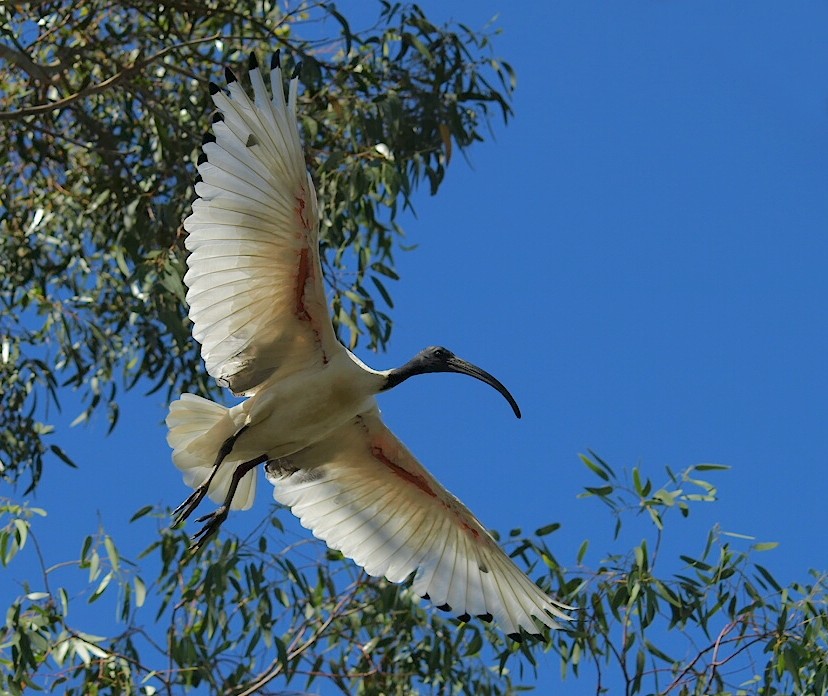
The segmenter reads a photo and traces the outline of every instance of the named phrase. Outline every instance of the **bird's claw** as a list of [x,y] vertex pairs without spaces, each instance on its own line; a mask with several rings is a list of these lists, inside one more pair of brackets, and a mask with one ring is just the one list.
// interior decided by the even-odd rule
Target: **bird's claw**
[[205,522],[204,526],[192,537],[192,542],[189,550],[194,553],[199,550],[210,537],[217,532],[219,528],[227,517],[229,511],[227,505],[222,505],[214,511],[197,519],[196,522]]
[[188,498],[184,501],[172,512],[173,520],[172,526],[177,527],[187,519],[195,510],[204,498],[207,492],[207,487],[200,486],[192,492]]

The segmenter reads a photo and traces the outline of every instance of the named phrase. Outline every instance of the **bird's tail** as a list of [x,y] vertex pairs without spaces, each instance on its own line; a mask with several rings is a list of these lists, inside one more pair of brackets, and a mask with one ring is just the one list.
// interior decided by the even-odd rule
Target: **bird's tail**
[[[173,449],[173,462],[182,473],[185,483],[195,489],[210,476],[216,458],[223,443],[239,429],[228,408],[209,400],[193,394],[183,394],[180,399],[172,402],[166,420],[168,428],[167,442]],[[242,461],[231,452],[221,464],[209,488],[208,496],[216,502],[222,503],[229,489],[233,471]],[[256,468],[245,475],[240,481],[231,505],[232,509],[247,509],[252,506],[256,490]]]

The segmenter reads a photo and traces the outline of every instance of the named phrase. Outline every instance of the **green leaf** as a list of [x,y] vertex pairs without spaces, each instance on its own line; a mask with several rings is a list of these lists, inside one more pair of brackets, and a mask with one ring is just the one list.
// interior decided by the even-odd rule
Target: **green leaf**
[[97,551],[93,550],[89,558],[89,581],[91,582],[97,579],[100,571],[100,557]]
[[610,478],[610,475],[601,467],[583,454],[579,454],[579,457],[584,464],[592,471],[602,479],[607,482]]
[[556,531],[561,527],[560,523],[551,523],[540,528],[535,531],[535,535],[539,537],[545,536]]
[[649,639],[645,639],[644,644],[647,649],[651,654],[660,659],[670,664],[678,664],[676,660],[675,660],[664,652],[659,648],[653,644]]
[[99,599],[111,581],[114,576],[112,570],[104,576],[93,593],[90,597],[88,601],[90,604]]
[[698,471],[721,471],[730,470],[732,467],[728,465],[714,464],[699,464],[692,467]]
[[12,521],[16,531],[16,536],[15,541],[18,551],[24,548],[28,538],[29,528],[29,523],[21,519],[17,518]]
[[632,474],[634,487],[636,492],[639,496],[644,496],[642,482],[641,484],[640,472],[638,467],[633,467]]
[[661,516],[658,511],[653,507],[648,507],[647,510],[653,522],[659,530],[663,530],[663,522]]
[[646,541],[642,541],[641,545],[634,548],[635,564],[638,569],[642,570],[646,570],[647,566],[647,552]]
[[667,491],[663,489],[661,489],[653,494],[653,499],[657,500],[661,502],[668,507],[672,507],[675,503],[675,498],[682,493],[680,490],[672,492]]
[[58,594],[60,599],[61,605],[61,612],[64,619],[68,616],[69,612],[69,599],[68,595],[66,591],[62,586],[58,590]]
[[763,542],[752,545],[751,548],[752,550],[762,552],[760,551],[764,551],[771,550],[779,546],[779,542]]
[[93,542],[93,538],[90,536],[86,536],[83,543],[80,556],[81,567],[85,567],[87,563],[87,556]]
[[340,150],[334,150],[323,162],[322,166],[319,171],[320,174],[330,171],[339,167],[345,159],[345,153]]
[[761,575],[765,580],[771,587],[778,592],[782,592],[782,588],[777,582],[768,570],[759,564],[755,564],[754,566]]
[[113,570],[117,572],[120,564],[120,558],[116,548],[110,536],[104,536],[104,544],[110,564]]
[[712,570],[712,566],[705,563],[700,560],[684,555],[679,555],[680,559],[689,565],[693,567],[704,571],[708,571]]
[[394,307],[393,301],[390,295],[380,280],[376,276],[371,276],[371,280],[383,299],[390,308]]
[[614,488],[613,486],[605,486],[601,487],[585,487],[585,489],[590,495],[594,495],[603,497],[607,496],[613,492]]
[[479,654],[483,646],[483,640],[479,631],[475,631],[472,636],[465,649],[464,654],[465,657],[473,656]]
[[140,577],[136,576],[133,580],[134,587],[135,593],[135,606],[139,607],[143,606],[146,596],[146,587],[144,582]]
[[143,517],[148,514],[154,510],[154,506],[150,505],[141,507],[137,512],[133,514],[129,521],[130,523],[135,521]]
[[376,272],[381,274],[394,280],[400,280],[399,275],[392,269],[386,265],[380,262],[376,262],[371,265],[371,269]]
[[66,454],[62,448],[55,444],[50,444],[50,451],[58,457],[62,462],[71,467],[77,469],[77,464]]

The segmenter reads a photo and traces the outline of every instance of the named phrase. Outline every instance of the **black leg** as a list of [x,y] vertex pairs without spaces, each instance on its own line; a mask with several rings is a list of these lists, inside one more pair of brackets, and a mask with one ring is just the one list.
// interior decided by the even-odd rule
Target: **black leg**
[[207,522],[192,538],[193,542],[190,547],[190,551],[194,552],[201,548],[205,541],[216,532],[227,517],[239,483],[246,474],[257,466],[269,460],[266,454],[238,465],[232,474],[230,487],[222,505],[213,512],[197,519],[196,522]]
[[187,519],[198,506],[207,494],[214,477],[223,461],[231,452],[238,437],[246,430],[247,426],[243,426],[241,429],[224,441],[220,448],[209,477],[197,487],[189,497],[173,511],[172,515],[174,516],[173,527],[177,526]]

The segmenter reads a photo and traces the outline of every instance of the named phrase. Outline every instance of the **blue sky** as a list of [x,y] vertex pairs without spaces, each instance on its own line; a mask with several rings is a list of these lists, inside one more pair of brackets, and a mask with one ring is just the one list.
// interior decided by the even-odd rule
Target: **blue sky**
[[[761,559],[782,581],[805,580],[807,569],[828,567],[825,448],[828,399],[828,332],[824,305],[828,292],[828,50],[824,40],[828,4],[809,2],[486,2],[445,3],[423,0],[420,5],[434,21],[450,17],[479,28],[498,13],[496,52],[518,71],[513,121],[495,128],[495,139],[470,150],[471,166],[455,156],[438,196],[417,195],[417,217],[403,222],[415,251],[398,255],[394,334],[387,355],[357,354],[377,369],[399,365],[428,344],[442,344],[496,375],[513,392],[525,416],[517,421],[501,397],[476,381],[445,374],[418,378],[379,399],[387,423],[423,462],[491,528],[532,530],[555,520],[564,526],[549,540],[562,563],[572,565],[583,538],[593,540],[585,561],[595,566],[611,546],[612,521],[597,502],[575,498],[593,479],[576,455],[592,448],[617,469],[638,465],[660,483],[665,464],[677,470],[704,461],[731,465],[732,471],[715,474],[721,502],[696,508],[688,520],[673,519],[670,548],[683,553],[700,552],[710,525],[781,544]],[[49,509],[49,518],[34,528],[52,561],[76,557],[84,537],[100,521],[135,552],[151,543],[125,522],[144,504],[175,505],[188,494],[170,462],[162,421],[167,407],[159,396],[128,395],[116,434],[107,439],[103,420],[59,434],[58,440],[82,468],[49,467],[34,502]],[[252,512],[230,516],[228,529],[248,529],[268,511],[266,484]],[[559,672],[553,656],[543,668],[542,685]],[[568,694],[593,687],[568,681]],[[339,4],[346,16],[356,3]]]

